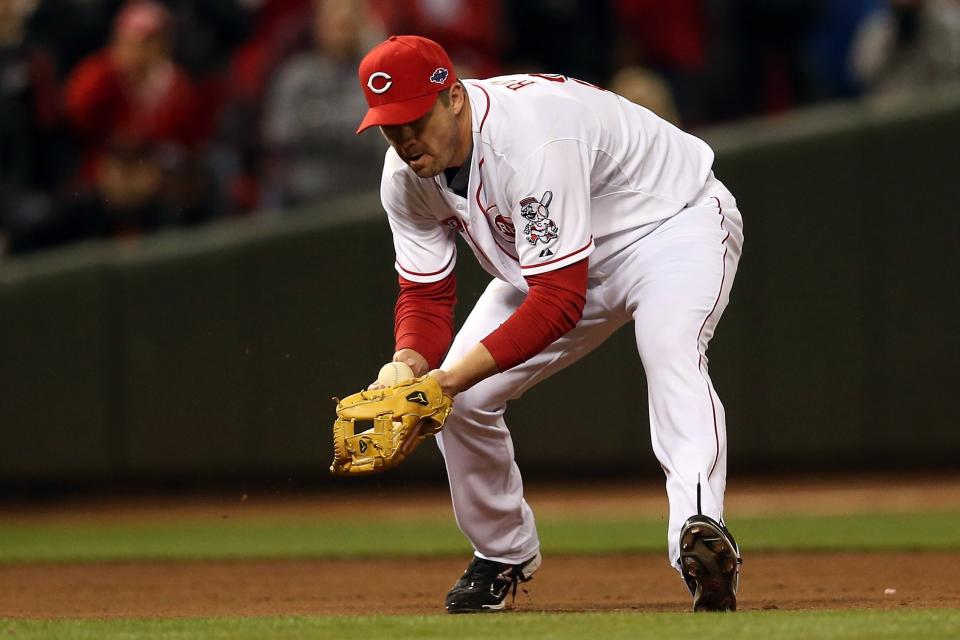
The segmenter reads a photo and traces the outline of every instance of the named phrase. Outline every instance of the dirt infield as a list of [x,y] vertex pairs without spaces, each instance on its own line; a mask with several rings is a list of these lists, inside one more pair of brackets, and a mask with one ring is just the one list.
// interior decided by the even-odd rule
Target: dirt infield
[[[78,618],[431,613],[442,613],[442,597],[462,570],[468,558],[405,558],[378,560],[259,560],[243,561],[34,564],[0,564],[0,618]],[[836,553],[751,553],[746,550],[740,596],[741,610],[774,609],[960,607],[960,588],[950,568],[960,566],[960,552]],[[177,518],[312,517],[385,519],[449,513],[449,499],[442,490],[365,497],[361,505],[353,496],[233,496],[225,498],[161,498],[149,501],[103,500],[63,505],[22,505],[0,509],[0,520],[36,523],[57,521],[132,522]],[[691,601],[677,575],[668,567],[663,553],[613,556],[547,556],[538,577],[516,598],[516,611],[686,611]],[[897,482],[867,479],[826,482],[768,482],[730,487],[726,512],[741,515],[784,512],[831,513],[957,509],[960,505],[960,478],[915,478]],[[628,512],[664,516],[667,502],[658,484],[641,487],[530,487],[527,494],[540,515]]]
[[[0,617],[51,618],[63,617],[80,618],[273,615],[390,614],[442,613],[442,597],[463,567],[464,559],[421,559],[372,561],[275,561],[29,565],[0,567]],[[740,610],[772,609],[960,607],[960,586],[953,580],[933,580],[947,567],[960,566],[960,553],[777,554],[751,554],[745,561],[740,598]],[[526,586],[527,594],[517,592],[516,611],[683,611],[689,609],[689,598],[682,584],[659,554],[620,556],[566,556],[547,558],[541,572]]]

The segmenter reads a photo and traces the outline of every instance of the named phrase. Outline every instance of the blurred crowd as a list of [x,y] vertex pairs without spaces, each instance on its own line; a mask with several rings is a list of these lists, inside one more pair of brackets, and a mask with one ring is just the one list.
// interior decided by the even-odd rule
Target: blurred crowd
[[87,238],[131,238],[161,228],[202,224],[212,219],[288,210],[354,191],[376,189],[385,142],[377,134],[353,135],[365,108],[355,73],[363,52],[389,34],[409,33],[429,36],[447,47],[462,78],[531,71],[564,73],[608,87],[687,129],[819,102],[910,89],[960,79],[960,0],[435,0],[0,0],[0,254],[16,254]]

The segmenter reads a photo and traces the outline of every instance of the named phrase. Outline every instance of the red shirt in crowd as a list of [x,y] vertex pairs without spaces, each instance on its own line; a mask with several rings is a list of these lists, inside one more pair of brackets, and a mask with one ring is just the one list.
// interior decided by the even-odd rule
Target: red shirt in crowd
[[83,60],[72,73],[66,86],[66,108],[69,121],[84,149],[83,177],[91,178],[98,158],[104,148],[113,143],[176,143],[189,147],[194,146],[210,135],[205,126],[209,119],[203,117],[203,107],[193,84],[184,72],[173,64],[169,64],[150,81],[150,85],[135,92],[119,71],[108,50]]

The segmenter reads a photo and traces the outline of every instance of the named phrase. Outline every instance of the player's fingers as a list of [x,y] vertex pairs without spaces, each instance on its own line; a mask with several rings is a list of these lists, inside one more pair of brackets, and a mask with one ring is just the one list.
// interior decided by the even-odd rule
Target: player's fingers
[[375,380],[374,382],[370,383],[370,384],[367,388],[367,390],[376,390],[385,388],[385,386],[378,381]]
[[413,349],[405,348],[396,352],[393,357],[393,361],[402,362],[411,368],[416,378],[424,375],[429,371],[429,364],[423,356]]

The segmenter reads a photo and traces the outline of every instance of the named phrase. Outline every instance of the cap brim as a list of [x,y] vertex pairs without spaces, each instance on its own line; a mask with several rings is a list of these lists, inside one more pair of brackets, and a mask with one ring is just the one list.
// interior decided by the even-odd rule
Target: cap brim
[[427,113],[437,100],[438,93],[431,93],[426,95],[400,102],[390,103],[370,108],[360,124],[356,132],[358,135],[371,126],[385,125],[394,125],[403,124],[415,121]]

